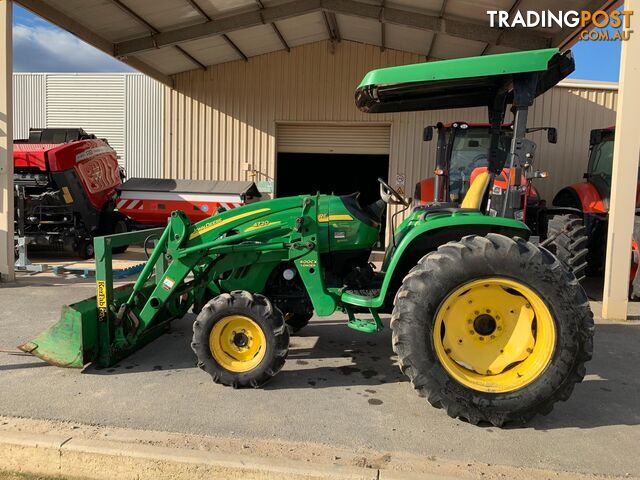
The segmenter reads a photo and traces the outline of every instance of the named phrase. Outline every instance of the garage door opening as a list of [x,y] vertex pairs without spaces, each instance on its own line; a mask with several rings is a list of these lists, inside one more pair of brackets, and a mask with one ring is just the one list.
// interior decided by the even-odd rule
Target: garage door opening
[[[387,124],[362,123],[358,124],[317,124],[294,123],[290,124],[279,124],[277,128],[277,153],[275,195],[279,197],[319,193],[326,194],[345,195],[360,192],[360,201],[363,207],[379,200],[379,185],[377,178],[387,179],[389,168],[389,162],[391,127]],[[383,249],[386,229],[382,228],[380,240],[375,249]]]
[[[283,152],[278,154],[277,165],[276,197],[280,197],[320,193],[324,194],[347,195],[360,191],[360,204],[366,206],[380,199],[378,177],[387,180],[389,167],[389,156],[380,154],[333,154],[311,153],[287,153]],[[384,248],[384,227],[381,231],[380,243],[375,248]]]

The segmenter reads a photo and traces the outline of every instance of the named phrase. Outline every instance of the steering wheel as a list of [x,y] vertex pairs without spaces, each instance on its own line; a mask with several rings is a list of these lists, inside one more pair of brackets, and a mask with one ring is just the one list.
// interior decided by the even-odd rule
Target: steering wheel
[[398,204],[406,206],[409,206],[409,202],[405,199],[394,189],[385,181],[381,178],[378,178],[378,182],[380,183],[380,195],[385,203],[392,204]]

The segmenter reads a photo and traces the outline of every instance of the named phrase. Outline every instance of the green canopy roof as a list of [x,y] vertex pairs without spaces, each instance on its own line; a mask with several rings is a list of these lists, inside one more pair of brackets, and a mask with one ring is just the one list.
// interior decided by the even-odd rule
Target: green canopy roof
[[557,48],[465,58],[400,66],[373,70],[366,75],[356,90],[356,105],[364,112],[382,112],[424,110],[446,108],[461,108],[490,105],[500,92],[510,91],[514,75],[539,72],[536,78],[535,95],[539,95],[570,74],[575,69],[570,50],[561,55]]

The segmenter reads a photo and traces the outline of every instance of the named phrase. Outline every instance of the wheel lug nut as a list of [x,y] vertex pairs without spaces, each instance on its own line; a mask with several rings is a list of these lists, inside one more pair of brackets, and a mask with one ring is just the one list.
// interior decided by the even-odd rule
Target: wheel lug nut
[[485,338],[482,336],[479,337],[480,341],[484,341]]
[[491,309],[486,309],[486,313],[491,313]]
[[469,332],[471,335],[475,335],[473,334],[475,333],[474,330],[470,330]]
[[526,350],[528,353],[532,353],[533,350],[531,348],[527,348]]
[[451,353],[451,349],[447,349],[444,351],[448,354],[450,354]]
[[478,315],[480,313],[478,312],[480,311],[476,310],[475,309],[474,314]]

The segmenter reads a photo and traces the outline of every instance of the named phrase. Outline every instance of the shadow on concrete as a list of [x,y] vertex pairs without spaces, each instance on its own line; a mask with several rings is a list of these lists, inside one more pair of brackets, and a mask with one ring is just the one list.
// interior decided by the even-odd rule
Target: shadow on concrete
[[[315,320],[297,336],[291,337],[290,353],[284,368],[273,380],[264,386],[264,390],[342,388],[370,386],[407,381],[398,368],[391,346],[391,332],[385,319],[385,330],[377,334],[364,334],[349,329],[343,319]],[[640,324],[623,324],[601,323],[596,326],[594,357],[587,365],[587,375],[582,383],[577,385],[569,401],[557,404],[547,417],[537,417],[525,427],[537,430],[551,430],[565,428],[587,429],[608,426],[640,424]],[[112,367],[102,368],[89,365],[83,372],[89,375],[118,375],[162,370],[170,374],[183,370],[196,368],[196,361],[190,347],[192,323],[195,317],[191,314],[174,323],[171,331]],[[29,369],[47,365],[30,361],[23,364],[14,363],[0,366],[0,370]],[[205,380],[206,373],[200,372]]]
[[[367,334],[348,329],[345,319],[328,322],[322,320],[317,322],[313,322],[301,332],[299,337],[294,336],[291,340],[291,347],[287,361],[288,368],[263,387],[267,390],[278,389],[321,388],[361,386],[370,386],[408,381],[397,366],[391,346],[391,332],[387,321],[383,319],[386,329],[376,334]],[[305,342],[305,337],[317,337],[315,344],[311,347],[298,345]]]
[[[386,329],[376,334],[359,333],[348,328],[345,320],[320,320],[312,322],[297,335],[291,337],[289,354],[284,370],[262,388],[266,390],[277,389],[321,388],[362,385],[375,385],[398,382],[406,380],[393,360],[393,352],[391,348],[391,333],[386,320]],[[168,371],[196,367],[196,359],[190,347],[192,323],[196,316],[191,314],[173,322],[171,331],[140,350],[111,367],[104,368],[92,365],[86,366],[82,373],[92,375],[113,375],[151,371]]]
[[587,365],[587,374],[583,382],[576,387],[569,401],[557,404],[552,412],[547,417],[537,417],[525,427],[541,430],[549,430],[569,427],[586,429],[604,426],[629,425],[640,425],[640,325],[624,324],[597,324],[594,345],[594,357]]

